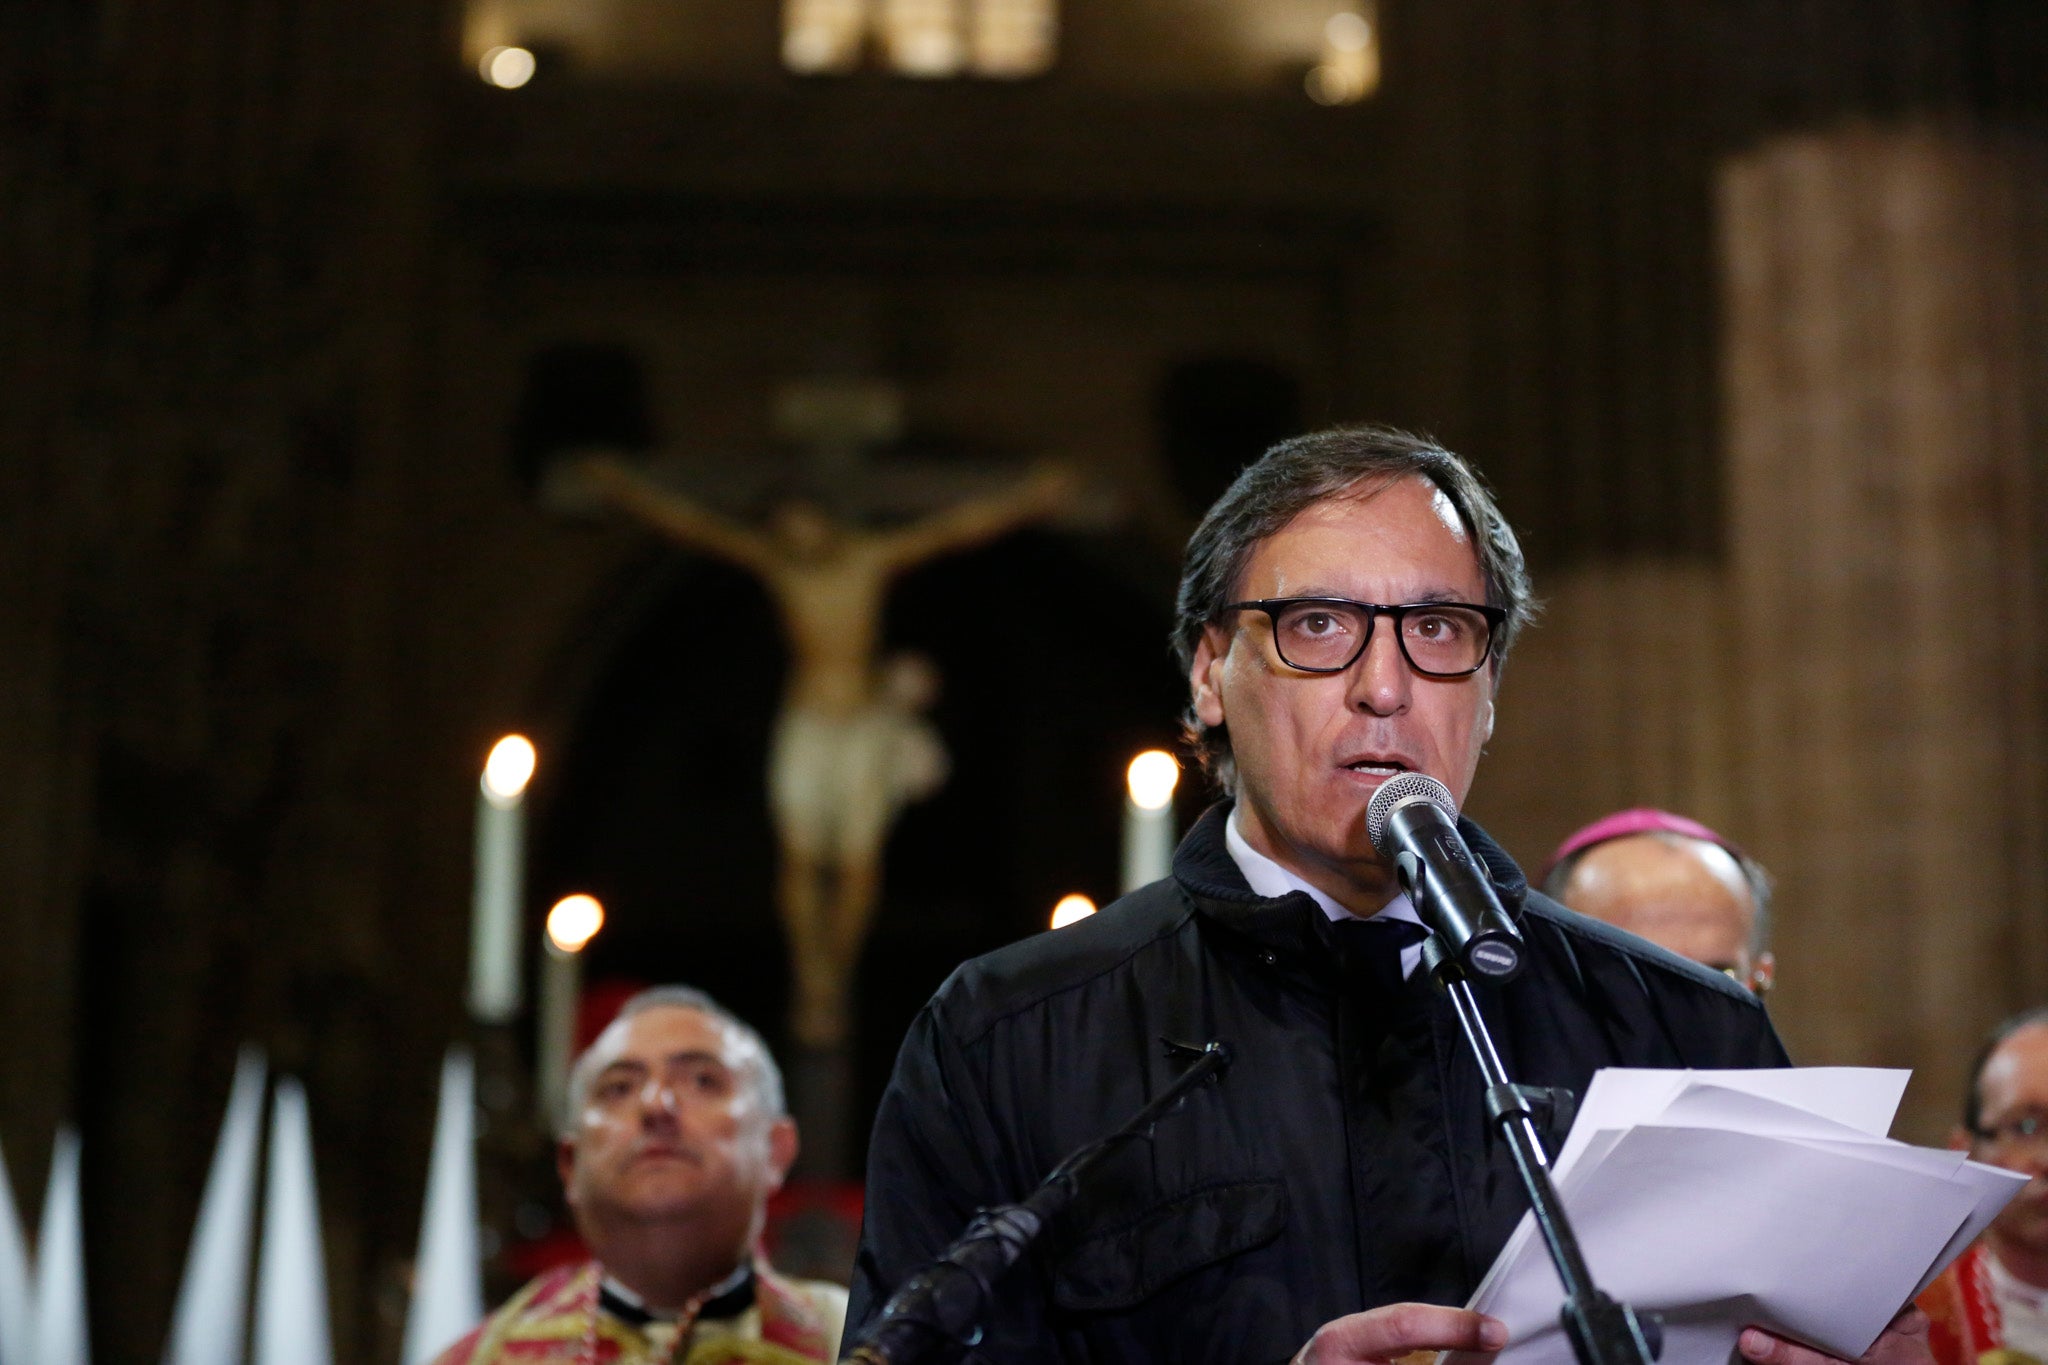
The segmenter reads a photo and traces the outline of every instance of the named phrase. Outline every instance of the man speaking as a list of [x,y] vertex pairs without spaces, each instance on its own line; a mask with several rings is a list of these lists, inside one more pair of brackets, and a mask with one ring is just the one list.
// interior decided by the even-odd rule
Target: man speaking
[[[1453,454],[1398,431],[1361,427],[1283,442],[1243,472],[1193,534],[1180,583],[1175,646],[1190,678],[1189,736],[1225,795],[1180,844],[1171,878],[1140,889],[1081,924],[983,956],[959,969],[913,1023],[876,1119],[848,1339],[909,1274],[948,1245],[978,1209],[1021,1199],[1068,1153],[1099,1137],[1172,1082],[1192,1049],[1217,1039],[1232,1051],[1230,1070],[1101,1166],[1093,1197],[1068,1209],[1000,1288],[976,1361],[1358,1362],[1436,1348],[1498,1349],[1501,1324],[1459,1309],[1527,1207],[1508,1149],[1486,1118],[1482,1083],[1448,1003],[1419,970],[1419,918],[1365,832],[1367,802],[1384,781],[1407,771],[1434,777],[1462,805],[1493,724],[1500,669],[1533,604],[1517,540],[1472,471]],[[1756,999],[1733,983],[1530,894],[1523,875],[1475,823],[1460,830],[1520,922],[1525,968],[1511,984],[1479,993],[1510,1075],[1525,1085],[1583,1090],[1597,1068],[1782,1066],[1787,1058]],[[1744,1354],[1769,1365],[1818,1365],[1816,1352],[1749,1331]],[[1871,1353],[1890,1363],[1925,1359],[1924,1337],[1895,1326]]]

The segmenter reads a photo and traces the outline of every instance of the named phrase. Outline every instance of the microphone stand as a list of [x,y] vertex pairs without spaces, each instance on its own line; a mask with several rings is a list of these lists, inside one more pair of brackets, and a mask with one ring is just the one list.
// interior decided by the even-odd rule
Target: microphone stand
[[1570,1223],[1549,1176],[1549,1163],[1534,1121],[1531,1089],[1512,1084],[1501,1062],[1464,969],[1444,948],[1441,938],[1432,932],[1423,945],[1423,965],[1450,998],[1486,1085],[1485,1101],[1488,1114],[1507,1140],[1536,1219],[1566,1294],[1559,1316],[1579,1365],[1651,1365],[1661,1352],[1662,1328],[1654,1312],[1640,1314],[1596,1288]]
[[954,1360],[981,1340],[983,1320],[993,1300],[995,1281],[1014,1264],[1057,1214],[1080,1193],[1089,1177],[1111,1153],[1141,1136],[1187,1094],[1225,1068],[1231,1059],[1228,1047],[1218,1040],[1199,1047],[1166,1041],[1169,1054],[1195,1054],[1196,1060],[1170,1085],[1113,1133],[1068,1155],[1023,1202],[980,1211],[961,1236],[890,1295],[880,1314],[841,1360],[866,1365],[905,1365],[924,1360]]

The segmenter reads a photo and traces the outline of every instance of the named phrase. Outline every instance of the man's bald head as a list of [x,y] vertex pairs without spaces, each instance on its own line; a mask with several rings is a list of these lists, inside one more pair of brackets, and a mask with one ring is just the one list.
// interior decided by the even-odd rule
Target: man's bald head
[[1775,969],[1771,954],[1761,946],[1760,907],[1752,877],[1739,859],[1720,843],[1666,830],[1649,830],[1609,839],[1584,849],[1559,866],[1550,883],[1551,892],[1571,909],[1609,923],[1692,960],[1725,972],[1758,994],[1767,989]]

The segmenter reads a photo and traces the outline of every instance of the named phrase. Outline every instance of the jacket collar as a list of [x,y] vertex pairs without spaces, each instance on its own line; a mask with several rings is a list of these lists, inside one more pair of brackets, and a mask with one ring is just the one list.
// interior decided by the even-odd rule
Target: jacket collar
[[[1225,799],[1207,809],[1175,850],[1172,873],[1202,920],[1291,962],[1329,960],[1334,940],[1329,920],[1311,896],[1299,890],[1277,898],[1264,898],[1252,891],[1226,845],[1225,826],[1234,803]],[[1473,852],[1482,860],[1509,915],[1519,921],[1528,889],[1527,878],[1509,856],[1475,823],[1461,816],[1458,828]]]

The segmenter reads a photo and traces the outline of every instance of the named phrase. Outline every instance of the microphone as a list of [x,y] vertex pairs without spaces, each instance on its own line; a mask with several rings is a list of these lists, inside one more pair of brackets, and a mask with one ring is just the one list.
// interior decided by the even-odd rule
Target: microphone
[[1067,1156],[1023,1202],[981,1210],[959,1238],[897,1288],[859,1337],[842,1349],[841,1365],[912,1365],[916,1362],[958,1360],[982,1339],[983,1323],[995,1304],[997,1283],[1060,1213],[1085,1191],[1106,1159],[1132,1142],[1151,1137],[1150,1129],[1188,1094],[1222,1072],[1232,1059],[1229,1047],[1219,1040],[1199,1046],[1163,1039],[1169,1057],[1194,1059],[1178,1077],[1117,1130]]
[[1519,931],[1506,914],[1484,868],[1457,830],[1457,809],[1446,786],[1420,772],[1403,772],[1384,782],[1368,801],[1366,829],[1374,849],[1393,866],[1425,926],[1438,937],[1446,957],[1474,976],[1499,984],[1512,980],[1523,968],[1523,944]]

